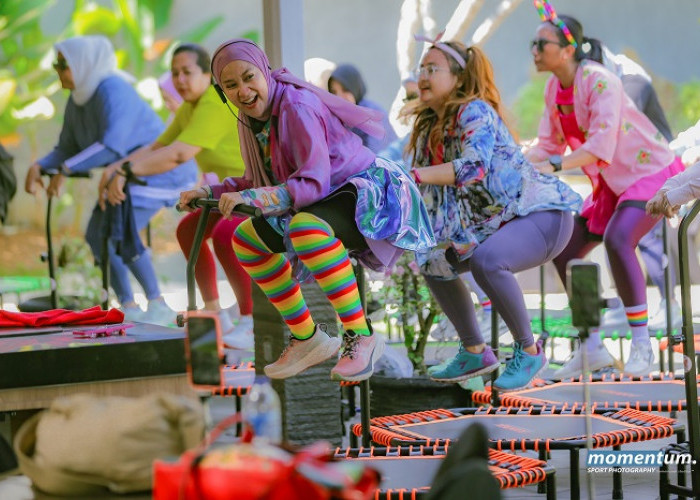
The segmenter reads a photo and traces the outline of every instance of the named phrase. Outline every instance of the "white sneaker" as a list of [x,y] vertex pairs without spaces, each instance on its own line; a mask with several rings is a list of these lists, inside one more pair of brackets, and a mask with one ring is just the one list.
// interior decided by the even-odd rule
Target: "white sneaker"
[[224,346],[233,349],[252,350],[254,347],[253,319],[252,315],[247,315],[245,316],[241,316],[237,325],[228,333],[223,336],[223,340]]
[[228,311],[222,310],[218,310],[218,314],[219,322],[221,327],[222,335],[225,335],[233,331],[234,327],[233,321],[229,315]]
[[[583,350],[585,346],[580,347],[574,351],[566,363],[552,374],[552,378],[561,380],[563,379],[576,378],[582,375],[583,371]],[[600,345],[599,347],[588,353],[588,360],[589,370],[593,372],[609,366],[614,366],[614,359],[607,349],[604,345]]]
[[620,303],[619,307],[611,308],[606,310],[601,319],[601,327],[609,327],[627,325],[629,324],[628,321],[624,306]]
[[131,307],[122,307],[121,310],[124,314],[124,321],[135,322],[144,322],[144,311],[139,307]]
[[652,370],[654,363],[654,354],[650,342],[632,342],[630,352],[629,358],[625,364],[624,371],[627,374],[635,376],[642,376],[649,375]]
[[[649,321],[648,328],[651,330],[666,330],[666,301],[664,298],[660,304],[659,309]],[[671,303],[671,328],[679,328],[682,324],[682,315],[680,306],[674,299]]]
[[175,324],[176,320],[177,312],[170,308],[163,300],[157,299],[148,302],[147,310],[143,317],[142,322],[147,323],[164,326],[170,326]]
[[310,367],[321,363],[333,357],[340,350],[341,339],[336,337],[331,337],[316,324],[314,334],[309,338],[304,340],[300,340],[292,336],[290,338],[289,343],[277,361],[264,367],[264,372],[269,378],[278,379],[287,378],[295,375],[305,370]]

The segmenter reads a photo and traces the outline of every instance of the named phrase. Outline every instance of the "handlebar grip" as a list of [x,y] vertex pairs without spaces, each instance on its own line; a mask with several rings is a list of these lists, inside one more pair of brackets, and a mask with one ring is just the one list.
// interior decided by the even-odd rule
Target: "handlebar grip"
[[242,215],[246,215],[252,217],[261,217],[263,214],[262,209],[249,205],[243,204],[239,204],[234,207],[233,212]]
[[60,174],[64,175],[65,177],[74,178],[92,178],[92,171],[83,171],[66,173],[61,169],[54,169],[48,170],[41,168],[40,173],[41,175],[52,176]]
[[[260,217],[264,214],[260,208],[244,204],[240,204],[235,206],[232,212],[235,213],[252,217]],[[218,208],[219,199],[198,198],[190,201],[188,205],[192,209],[208,207],[213,208]],[[179,203],[174,207],[178,212],[182,212],[183,208]]]

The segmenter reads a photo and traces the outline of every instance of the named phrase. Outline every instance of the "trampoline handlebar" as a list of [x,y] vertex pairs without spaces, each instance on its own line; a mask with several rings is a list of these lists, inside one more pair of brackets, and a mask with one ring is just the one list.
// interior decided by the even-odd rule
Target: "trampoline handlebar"
[[40,171],[41,175],[52,176],[61,174],[67,177],[74,178],[91,178],[92,174],[90,171],[68,172],[62,168],[52,169],[47,169],[41,168]]
[[[253,217],[262,217],[262,211],[259,207],[243,204],[237,204],[231,213]],[[199,198],[191,200],[188,204],[189,207],[193,209],[198,208],[214,208],[218,207],[219,199]],[[184,210],[182,206],[178,203],[175,208],[179,212]]]

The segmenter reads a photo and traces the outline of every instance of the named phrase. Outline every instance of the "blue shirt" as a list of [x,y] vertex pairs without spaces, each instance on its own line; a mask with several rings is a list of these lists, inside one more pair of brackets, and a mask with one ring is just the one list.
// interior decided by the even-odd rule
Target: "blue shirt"
[[[38,161],[42,168],[48,170],[57,169],[62,163],[76,173],[107,165],[124,157],[132,151],[155,141],[165,128],[158,116],[138,94],[133,87],[119,76],[114,75],[105,78],[85,105],[78,107],[70,97],[66,106],[63,125],[58,142],[53,151]],[[146,192],[156,200],[168,199],[174,201],[180,192],[196,183],[197,167],[193,159],[167,172],[143,178],[148,184],[146,191],[135,185],[132,190],[133,198],[145,198]],[[135,205],[145,207],[150,206],[147,200],[134,200]]]

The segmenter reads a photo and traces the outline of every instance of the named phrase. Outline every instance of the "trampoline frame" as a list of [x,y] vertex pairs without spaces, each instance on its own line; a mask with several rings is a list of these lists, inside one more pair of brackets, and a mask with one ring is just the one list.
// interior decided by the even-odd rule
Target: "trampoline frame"
[[[372,441],[380,445],[391,446],[438,446],[449,445],[451,439],[436,439],[422,438],[394,427],[408,423],[415,424],[461,418],[465,416],[550,415],[582,415],[586,412],[583,406],[565,409],[555,406],[513,407],[487,407],[478,408],[442,409],[383,417],[372,418],[370,430]],[[592,448],[611,448],[617,452],[625,444],[666,438],[676,435],[678,442],[685,440],[685,427],[674,419],[642,412],[632,408],[616,409],[607,409],[597,408],[590,411],[598,417],[613,419],[635,427],[593,435]],[[490,446],[498,450],[522,451],[531,450],[537,451],[541,460],[545,460],[551,450],[564,450],[569,451],[571,498],[575,500],[580,499],[580,451],[587,446],[586,435],[575,438],[557,439],[508,439],[490,440]],[[622,473],[618,471],[613,473],[613,487],[612,498],[622,498]],[[357,424],[352,430],[356,435],[359,431]]]
[[[535,389],[562,384],[583,383],[583,376],[577,378],[567,379],[557,382],[540,379],[533,380],[530,388],[507,393],[500,395],[497,404],[509,407],[526,407],[549,406],[559,407],[563,410],[573,410],[584,407],[584,402],[564,403],[559,403],[535,397],[528,397],[529,393]],[[592,404],[591,409],[620,409],[631,408],[641,411],[671,412],[687,410],[687,399],[674,401],[670,400],[665,401],[659,400],[618,401],[611,403],[600,404],[596,403]],[[672,376],[662,373],[658,375],[639,377],[632,377],[614,373],[595,376],[589,375],[587,379],[591,384],[601,383],[622,382],[628,383],[633,382],[645,383],[666,382],[678,382],[682,387],[685,383],[683,376],[679,375]],[[480,404],[491,404],[493,397],[489,386],[482,391],[473,391],[472,396],[472,402]]]
[[[678,236],[682,316],[683,320],[680,336],[669,336],[669,353],[673,352],[674,344],[683,342],[683,353],[690,365],[685,375],[686,401],[697,401],[698,397],[697,376],[697,367],[692,310],[690,274],[689,269],[688,228],[700,211],[700,202],[695,201],[689,212],[682,219],[679,227]],[[691,488],[686,487],[679,479],[678,485],[670,484],[668,477],[661,470],[660,487],[661,499],[667,499],[670,492],[683,496],[700,497],[700,467],[693,467],[691,471]],[[693,461],[697,462],[700,458],[700,410],[697,404],[690,404],[687,408],[687,416],[689,440],[687,444]]]
[[[493,474],[501,489],[517,488],[536,484],[545,483],[547,500],[556,500],[556,470],[545,461],[516,455],[493,449],[489,449],[489,465],[507,469],[507,473]],[[378,457],[396,458],[403,457],[407,459],[431,456],[445,456],[449,449],[450,443],[426,446],[410,446],[355,448],[336,448],[333,459],[358,459]],[[398,489],[378,489],[375,493],[375,498],[379,498],[389,500],[409,498],[414,499],[426,498],[430,488]]]

